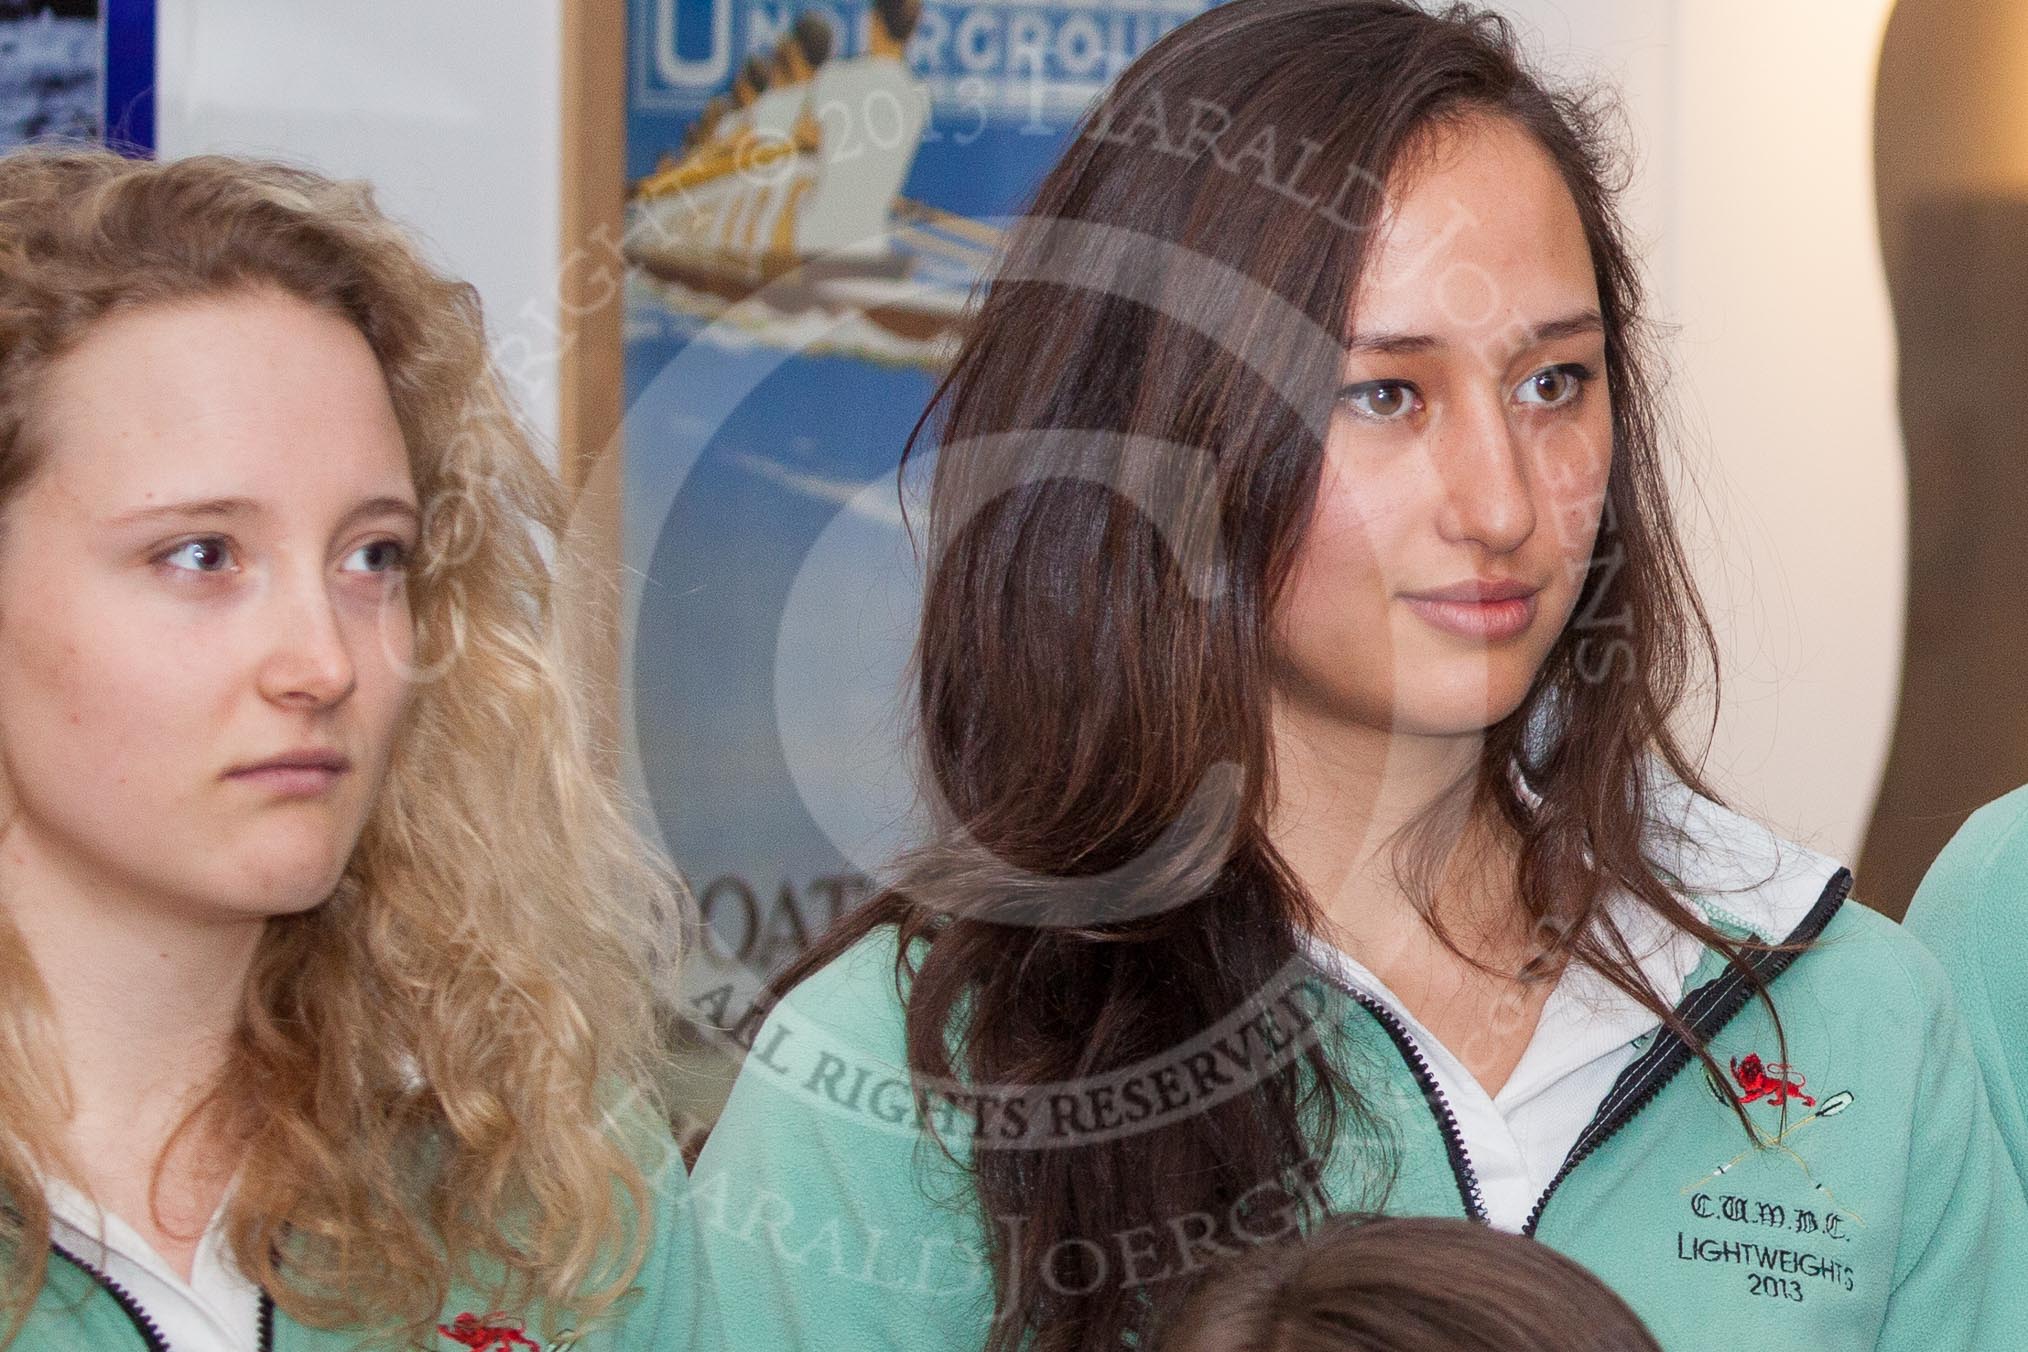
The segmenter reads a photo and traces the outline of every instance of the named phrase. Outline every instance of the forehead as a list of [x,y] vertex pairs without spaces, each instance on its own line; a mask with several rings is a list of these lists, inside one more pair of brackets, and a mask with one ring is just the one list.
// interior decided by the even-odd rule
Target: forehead
[[52,362],[37,390],[31,424],[49,476],[70,492],[94,498],[240,494],[284,498],[407,482],[409,467],[404,440],[376,356],[358,329],[345,318],[276,292],[204,299],[119,313],[98,322],[75,348]]
[[1552,159],[1534,138],[1507,118],[1477,116],[1433,132],[1390,187],[1352,311],[1355,331],[1413,332],[1464,341],[1598,306],[1598,297],[1591,255],[1574,199]]

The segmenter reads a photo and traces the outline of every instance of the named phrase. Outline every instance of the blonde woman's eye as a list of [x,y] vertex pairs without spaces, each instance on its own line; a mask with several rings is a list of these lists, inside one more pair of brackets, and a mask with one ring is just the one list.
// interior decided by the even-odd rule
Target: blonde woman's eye
[[1349,385],[1340,392],[1340,399],[1351,407],[1358,416],[1377,422],[1389,422],[1401,420],[1419,409],[1422,405],[1414,386],[1402,381],[1375,381]]
[[159,557],[158,561],[181,571],[205,573],[225,571],[231,564],[231,551],[226,541],[218,537],[208,537],[184,542]]
[[1525,380],[1517,391],[1520,401],[1546,407],[1559,407],[1575,402],[1585,386],[1595,375],[1591,368],[1580,363],[1568,363],[1544,369]]
[[354,560],[360,560],[358,571],[383,572],[399,571],[405,567],[408,559],[408,551],[401,542],[389,538],[368,543],[353,551],[347,560],[348,566]]

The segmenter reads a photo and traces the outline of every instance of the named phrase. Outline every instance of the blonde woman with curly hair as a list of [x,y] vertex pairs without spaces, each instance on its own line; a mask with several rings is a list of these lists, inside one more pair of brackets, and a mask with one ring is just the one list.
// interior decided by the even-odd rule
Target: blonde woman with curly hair
[[175,1349],[687,1347],[694,1307],[685,1173],[666,1126],[651,1005],[675,883],[638,840],[593,758],[559,648],[551,563],[565,547],[566,504],[501,393],[472,288],[432,270],[362,188],[281,166],[210,157],[157,164],[47,147],[0,158],[0,1202],[0,1333],[14,1348]]

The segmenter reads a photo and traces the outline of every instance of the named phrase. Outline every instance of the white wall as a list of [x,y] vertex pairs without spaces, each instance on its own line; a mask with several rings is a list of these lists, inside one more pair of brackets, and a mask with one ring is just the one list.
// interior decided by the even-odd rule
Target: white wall
[[159,149],[167,157],[213,150],[276,155],[337,176],[369,178],[384,209],[422,234],[439,264],[478,286],[496,347],[534,426],[553,448],[558,424],[554,346],[560,223],[559,189],[561,0],[162,0],[159,13],[157,114]]
[[1890,0],[1507,0],[1500,4],[1560,70],[1599,73],[1623,86],[1641,168],[1629,215],[1651,243],[1647,255],[1660,317],[1679,326],[1671,341],[1685,478],[1679,500],[1700,583],[1721,643],[1724,697],[1709,764],[1722,790],[1785,831],[1855,864],[1884,766],[1899,680],[1906,565],[1906,474],[1895,397],[1895,344],[1873,198],[1873,89]]
[[1710,534],[1700,542],[1699,566],[1730,665],[1714,765],[1745,805],[1761,807],[1772,821],[1854,865],[1884,768],[1901,671],[1907,552],[1907,474],[1896,395],[1897,348],[1882,262],[1873,181],[1873,107],[1880,46],[1892,0],[1698,0],[1681,6],[1677,22],[1672,305],[1683,326],[1678,345],[1691,424],[1712,467]]

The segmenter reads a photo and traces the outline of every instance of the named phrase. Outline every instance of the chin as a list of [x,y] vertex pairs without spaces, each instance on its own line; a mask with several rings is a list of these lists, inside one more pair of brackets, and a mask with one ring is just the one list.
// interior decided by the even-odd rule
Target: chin
[[1396,711],[1395,728],[1397,732],[1425,736],[1462,736],[1483,733],[1513,714],[1521,705],[1526,695],[1526,685],[1518,685],[1510,689],[1487,691],[1483,686],[1446,691],[1440,687],[1402,700]]
[[277,916],[300,914],[314,909],[330,898],[343,874],[343,859],[335,863],[322,857],[314,861],[301,860],[248,862],[228,886],[222,886],[215,895],[222,898],[221,906],[246,915]]

